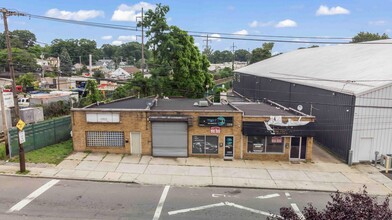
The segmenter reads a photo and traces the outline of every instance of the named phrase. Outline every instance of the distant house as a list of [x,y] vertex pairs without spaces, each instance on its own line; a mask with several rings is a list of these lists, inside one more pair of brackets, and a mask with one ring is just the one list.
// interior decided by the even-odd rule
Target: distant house
[[101,59],[97,61],[95,65],[96,66],[102,67],[104,69],[113,70],[115,67],[115,62],[113,60],[109,59]]
[[110,78],[122,80],[124,80],[132,78],[135,73],[140,72],[140,69],[139,69],[134,66],[130,66],[126,67],[121,67],[117,69],[113,72],[110,74]]

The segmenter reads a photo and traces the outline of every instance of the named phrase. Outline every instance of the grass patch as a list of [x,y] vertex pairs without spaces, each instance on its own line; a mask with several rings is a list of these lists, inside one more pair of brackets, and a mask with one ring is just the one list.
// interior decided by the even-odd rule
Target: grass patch
[[[35,163],[41,163],[58,164],[66,158],[73,150],[73,145],[72,140],[68,140],[68,141],[63,142],[32,151],[26,153],[25,156],[26,162]],[[11,162],[19,162],[19,157],[17,156],[10,159]]]
[[23,171],[25,172],[17,171],[16,174],[22,175],[26,175],[31,172],[28,170]]
[[5,144],[4,143],[0,143],[0,160],[6,160],[6,153]]

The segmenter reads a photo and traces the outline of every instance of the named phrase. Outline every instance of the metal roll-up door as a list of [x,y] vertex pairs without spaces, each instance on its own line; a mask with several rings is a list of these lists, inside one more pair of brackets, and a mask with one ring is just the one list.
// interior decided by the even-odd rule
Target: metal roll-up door
[[160,156],[181,157],[187,157],[187,123],[181,122],[152,122],[152,136],[153,152],[153,156]]

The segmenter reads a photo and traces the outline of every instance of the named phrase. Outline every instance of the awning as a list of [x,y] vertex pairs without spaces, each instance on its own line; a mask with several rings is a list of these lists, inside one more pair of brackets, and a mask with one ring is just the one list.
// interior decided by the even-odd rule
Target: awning
[[273,132],[268,129],[267,128],[264,122],[243,122],[243,126],[242,131],[243,135],[250,136],[304,136],[313,136],[316,134],[315,133],[311,127],[312,127],[310,124],[302,126],[289,127],[285,127],[271,126],[273,130]]

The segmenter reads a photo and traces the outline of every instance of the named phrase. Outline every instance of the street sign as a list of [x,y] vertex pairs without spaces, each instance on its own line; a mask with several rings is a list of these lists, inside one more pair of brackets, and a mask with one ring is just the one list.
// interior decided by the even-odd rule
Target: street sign
[[25,131],[20,131],[19,134],[19,143],[21,144],[26,142],[25,133]]
[[24,122],[20,119],[16,125],[16,126],[20,131],[23,130],[23,129],[25,126],[26,125],[25,122]]
[[4,102],[4,106],[10,108],[10,107],[14,107],[14,103],[13,94],[12,92],[3,92]]
[[220,127],[211,127],[210,129],[210,133],[213,134],[220,134],[220,130],[221,131]]

